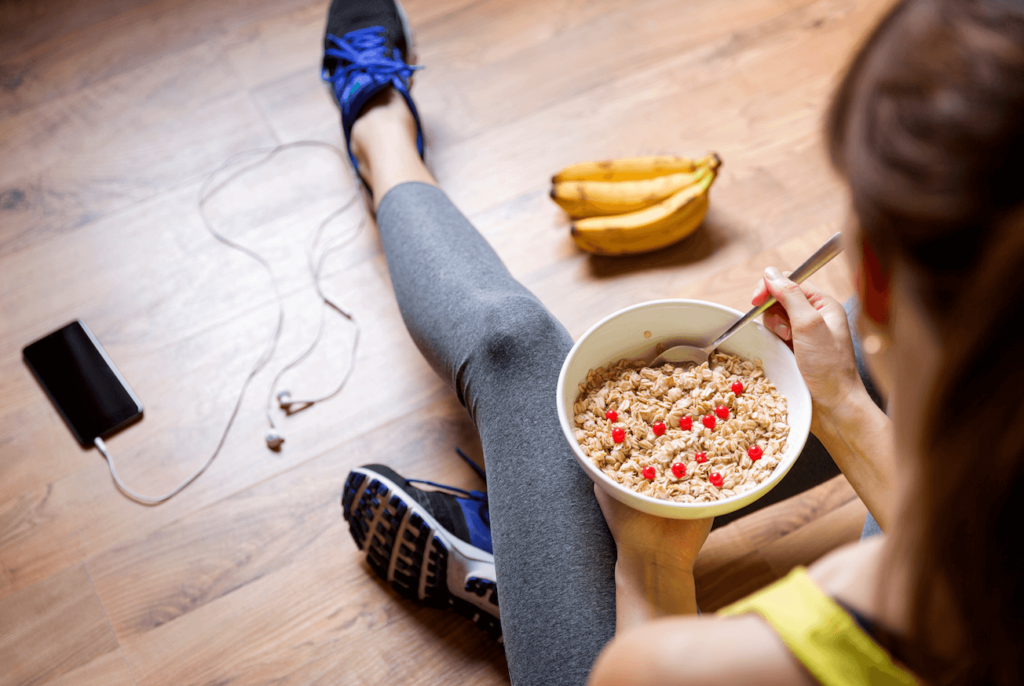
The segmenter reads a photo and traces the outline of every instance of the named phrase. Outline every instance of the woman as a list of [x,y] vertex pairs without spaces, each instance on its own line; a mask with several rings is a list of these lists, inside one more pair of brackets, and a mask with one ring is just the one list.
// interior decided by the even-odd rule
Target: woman
[[[858,615],[875,639],[910,675],[929,683],[1014,684],[1024,683],[1024,594],[1020,589],[1024,558],[1012,541],[1023,520],[1024,444],[1019,427],[1024,416],[1015,314],[1024,295],[1024,184],[1016,165],[1024,151],[1024,8],[1015,3],[920,1],[897,3],[867,40],[838,90],[827,124],[832,162],[849,183],[854,216],[847,234],[863,306],[860,320],[874,375],[893,400],[892,424],[877,415],[856,384],[848,338],[834,302],[806,286],[801,290],[770,269],[754,300],[763,300],[766,287],[782,304],[765,321],[791,341],[814,400],[815,429],[888,536],[836,551],[809,569],[814,585]],[[620,609],[617,637],[595,666],[592,684],[733,682],[814,683],[793,655],[807,646],[784,645],[775,629],[781,618],[752,615],[706,620],[676,618],[641,624],[650,615],[688,609],[689,595],[675,608],[635,601]],[[656,527],[602,498],[623,561],[624,540],[651,539]],[[731,646],[704,652],[699,664],[681,666],[668,658],[672,648],[699,636],[703,646]],[[699,532],[680,530],[678,564],[689,566],[699,547]],[[650,597],[650,586],[623,572],[618,598]],[[639,678],[630,667],[638,650],[667,657]],[[712,670],[708,660],[729,660],[727,669]],[[832,645],[836,660],[849,646]]]
[[501,620],[513,683],[581,683],[613,631],[590,676],[592,684],[807,683],[908,683],[914,681],[1009,684],[1024,681],[1018,646],[1024,641],[1024,600],[1016,587],[1022,557],[1009,542],[1019,523],[1024,446],[1013,421],[1024,411],[1014,350],[1013,303],[1024,296],[1024,190],[1014,165],[1024,151],[1024,17],[1006,3],[903,2],[893,7],[856,58],[834,102],[828,129],[833,160],[850,185],[854,218],[846,233],[864,308],[859,322],[876,377],[894,404],[892,423],[871,401],[858,376],[843,307],[808,284],[800,288],[770,268],[753,301],[774,295],[781,304],[766,315],[766,325],[791,342],[814,401],[813,428],[887,535],[840,551],[720,616],[695,616],[692,568],[711,522],[668,521],[634,512],[594,492],[563,443],[554,408],[554,382],[572,339],[537,300],[510,276],[491,249],[439,190],[421,158],[422,133],[408,89],[411,72],[400,14],[389,1],[335,2],[329,12],[324,77],[332,82],[355,166],[373,193],[378,224],[400,308],[412,336],[438,372],[450,381],[478,425],[485,456],[489,494],[424,491],[380,464],[354,470],[345,486],[344,513],[371,566],[408,596],[449,605],[481,620],[501,589]]

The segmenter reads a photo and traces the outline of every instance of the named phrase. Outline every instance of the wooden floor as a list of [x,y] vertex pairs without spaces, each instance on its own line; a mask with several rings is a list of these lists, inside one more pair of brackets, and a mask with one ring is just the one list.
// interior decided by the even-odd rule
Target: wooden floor
[[[316,329],[318,308],[303,253],[320,219],[353,190],[348,171],[327,151],[290,151],[210,204],[211,217],[224,232],[272,259],[287,311],[286,329],[274,363],[255,379],[221,456],[199,481],[165,506],[142,508],[117,493],[99,453],[80,449],[20,359],[23,345],[77,317],[87,321],[147,406],[144,421],[108,441],[125,479],[142,491],[159,492],[176,483],[209,454],[221,432],[238,389],[275,323],[275,307],[264,272],[205,233],[196,211],[196,193],[205,176],[235,152],[309,138],[339,143],[338,116],[317,75],[326,0],[5,0],[0,15],[0,684],[487,684],[508,682],[503,653],[463,619],[403,601],[364,568],[341,520],[337,497],[348,469],[373,459],[410,475],[479,489],[479,480],[452,452],[456,445],[481,458],[473,427],[459,403],[426,366],[402,326],[374,227],[327,263],[326,289],[355,312],[364,327],[357,367],[347,391],[327,404],[280,421],[288,440],[279,455],[265,449],[262,408],[274,370],[302,349]],[[884,8],[884,0],[406,0],[422,63],[415,90],[427,133],[429,163],[455,202],[491,241],[511,269],[577,335],[612,310],[654,297],[699,297],[743,308],[763,266],[791,268],[842,223],[846,199],[822,152],[821,120],[828,96],[853,47]],[[573,249],[565,219],[547,197],[549,176],[563,165],[585,159],[652,153],[702,154],[713,149],[725,160],[708,221],[692,238],[655,256],[595,259]],[[698,562],[700,605],[711,610],[856,537],[866,511],[843,479],[714,532]],[[321,350],[283,382],[296,396],[328,391],[346,367],[352,329],[332,319]],[[840,299],[851,292],[846,266],[838,259],[815,279]],[[330,230],[337,236],[356,220],[353,213]]]

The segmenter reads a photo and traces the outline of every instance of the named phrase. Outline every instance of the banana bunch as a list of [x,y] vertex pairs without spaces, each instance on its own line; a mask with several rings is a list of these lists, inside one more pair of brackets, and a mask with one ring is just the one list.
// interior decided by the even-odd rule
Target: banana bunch
[[592,253],[606,255],[641,253],[664,247],[688,236],[702,223],[708,208],[708,191],[716,177],[722,160],[713,153],[699,160],[668,156],[643,157],[580,163],[565,168],[553,177],[551,196],[573,219],[571,234],[578,247]]

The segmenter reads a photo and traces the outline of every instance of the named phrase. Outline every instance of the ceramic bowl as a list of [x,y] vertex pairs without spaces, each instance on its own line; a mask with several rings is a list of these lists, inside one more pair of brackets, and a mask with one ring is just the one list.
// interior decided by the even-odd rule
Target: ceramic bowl
[[748,359],[760,359],[766,375],[787,401],[789,432],[787,447],[778,465],[768,479],[749,491],[711,503],[684,503],[662,500],[641,494],[617,483],[602,472],[586,455],[576,439],[573,406],[577,399],[579,384],[584,383],[589,371],[627,358],[654,359],[659,342],[668,347],[682,343],[703,345],[731,325],[742,313],[722,305],[696,300],[674,299],[646,302],[615,312],[597,323],[576,342],[563,363],[557,386],[557,406],[561,427],[576,459],[586,474],[604,491],[621,502],[640,511],[668,518],[696,519],[722,515],[739,509],[757,500],[768,492],[787,474],[803,448],[809,433],[812,409],[810,396],[792,352],[782,340],[757,322],[749,324],[722,345],[719,350]]

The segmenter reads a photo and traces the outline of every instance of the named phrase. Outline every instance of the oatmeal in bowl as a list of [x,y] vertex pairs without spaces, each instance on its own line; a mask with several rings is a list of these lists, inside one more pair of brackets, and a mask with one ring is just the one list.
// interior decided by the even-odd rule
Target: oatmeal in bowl
[[719,349],[708,364],[647,366],[663,348],[683,342],[702,344],[729,326],[741,313],[722,306],[694,300],[661,300],[626,308],[599,322],[578,341],[565,360],[559,379],[557,402],[561,425],[578,463],[597,485],[615,498],[639,510],[671,518],[699,518],[723,514],[739,509],[767,493],[789,470],[806,441],[810,424],[810,397],[789,347],[759,324],[749,324]]
[[622,360],[605,368],[590,371],[574,406],[577,442],[594,464],[616,482],[650,497],[678,502],[713,502],[744,493],[766,480],[778,465],[788,443],[787,403],[756,362],[718,351],[709,364],[647,366],[644,360]]

